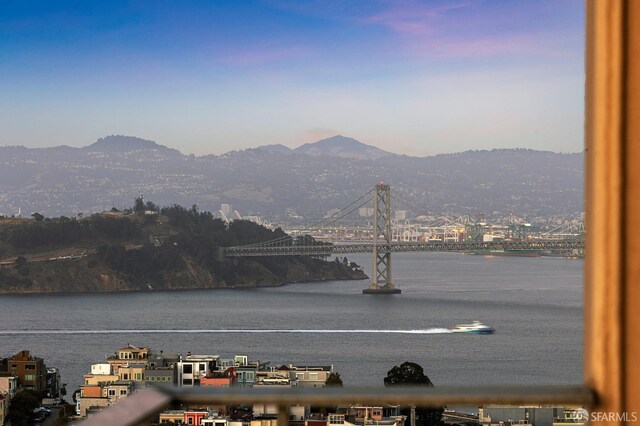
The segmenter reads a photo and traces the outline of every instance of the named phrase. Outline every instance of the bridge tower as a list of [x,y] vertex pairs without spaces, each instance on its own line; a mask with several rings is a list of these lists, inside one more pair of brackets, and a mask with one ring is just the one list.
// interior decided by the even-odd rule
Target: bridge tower
[[372,281],[368,288],[363,290],[363,294],[400,294],[401,290],[395,287],[392,281],[391,245],[392,241],[390,186],[381,182],[374,187],[374,195],[373,257]]

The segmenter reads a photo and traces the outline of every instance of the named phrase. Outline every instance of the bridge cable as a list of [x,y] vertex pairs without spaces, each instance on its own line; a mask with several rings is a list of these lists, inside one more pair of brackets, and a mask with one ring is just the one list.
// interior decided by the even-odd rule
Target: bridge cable
[[[338,211],[318,222],[314,224],[308,226],[299,231],[299,233],[306,231],[312,230],[322,225],[327,225],[325,222],[333,218],[362,200],[364,198],[368,196],[373,192],[375,188],[370,190],[348,205],[342,208]],[[281,242],[287,241],[293,237],[290,235],[286,235],[276,239],[267,241],[239,246],[235,247],[245,247],[249,246],[260,247],[269,246]],[[328,223],[331,224],[349,214],[353,213],[353,212],[371,201],[372,200],[366,200],[365,202],[360,204],[354,209]]]

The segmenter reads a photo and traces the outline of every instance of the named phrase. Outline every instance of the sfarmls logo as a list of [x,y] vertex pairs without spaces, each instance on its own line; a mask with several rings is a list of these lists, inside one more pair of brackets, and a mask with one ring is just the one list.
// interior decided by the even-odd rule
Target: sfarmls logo
[[584,409],[580,409],[574,411],[569,414],[570,418],[577,421],[583,421],[600,422],[604,421],[619,422],[637,422],[640,417],[637,412],[603,412],[595,411],[590,413]]

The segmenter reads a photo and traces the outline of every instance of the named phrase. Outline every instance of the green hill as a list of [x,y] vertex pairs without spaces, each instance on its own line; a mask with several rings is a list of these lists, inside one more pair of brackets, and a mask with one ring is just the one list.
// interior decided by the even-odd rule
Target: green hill
[[130,212],[111,211],[81,219],[62,217],[50,219],[28,220],[0,219],[0,293],[108,292],[113,291],[143,291],[206,288],[221,288],[271,286],[304,281],[367,278],[359,268],[344,263],[300,256],[246,258],[223,258],[220,251],[223,247],[260,242],[287,236],[281,229],[271,230],[249,221],[238,220],[227,224],[208,212],[199,211],[196,206],[188,209],[175,205],[161,209],[158,214],[154,205],[148,202],[146,207],[138,205]]

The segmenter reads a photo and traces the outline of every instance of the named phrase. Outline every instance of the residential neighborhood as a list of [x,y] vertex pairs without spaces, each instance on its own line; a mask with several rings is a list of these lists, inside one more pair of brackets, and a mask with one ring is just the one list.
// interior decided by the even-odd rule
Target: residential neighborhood
[[[58,368],[46,366],[43,358],[32,355],[27,349],[7,358],[0,358],[0,425],[7,424],[12,403],[23,404],[20,397],[27,393],[37,399],[36,402],[46,405],[59,405],[66,392],[64,385],[61,381]],[[33,425],[40,424],[37,419],[47,417],[52,411],[42,407],[33,407],[27,406],[31,418],[29,424]]]
[[[149,388],[168,389],[182,388],[187,392],[193,392],[197,388],[234,388],[249,392],[253,389],[267,389],[322,388],[328,386],[342,386],[342,379],[332,365],[306,365],[290,363],[271,365],[270,361],[253,360],[246,353],[226,357],[216,354],[173,353],[127,344],[105,357],[105,361],[89,365],[80,387],[72,396],[75,405],[67,404],[65,384],[61,383],[58,369],[45,366],[44,359],[24,350],[6,358],[0,358],[0,425],[54,426],[68,424],[91,424],[91,417],[133,394]],[[277,426],[282,414],[277,404],[255,403],[244,405],[207,404],[200,401],[175,403],[153,414],[148,424],[158,425],[231,426]],[[581,407],[483,405],[474,413],[449,408],[437,409],[439,425],[507,426],[515,424],[527,426],[577,426],[585,423],[588,415]],[[368,405],[355,402],[329,408],[300,404],[287,406],[288,424],[294,426],[409,426],[419,409],[413,410],[397,405]],[[11,416],[10,409],[15,401]]]
[[[168,353],[128,344],[118,350],[103,363],[91,365],[88,373],[84,375],[84,382],[76,399],[76,417],[82,419],[87,418],[137,391],[150,387],[160,387],[173,386],[189,388],[198,387],[227,388],[231,387],[246,388],[320,388],[340,380],[332,365],[297,365],[290,363],[272,367],[269,363],[250,359],[248,355],[239,354],[226,358],[216,354]],[[182,424],[204,426],[275,426],[277,422],[278,407],[270,404],[254,404],[250,406],[204,406],[200,403],[163,411],[158,414],[157,424]],[[385,426],[403,426],[405,418],[399,414],[399,407],[347,407],[339,413],[329,414],[325,411],[312,410],[311,406],[290,406],[289,411],[290,423],[302,426],[354,425],[375,422]]]

